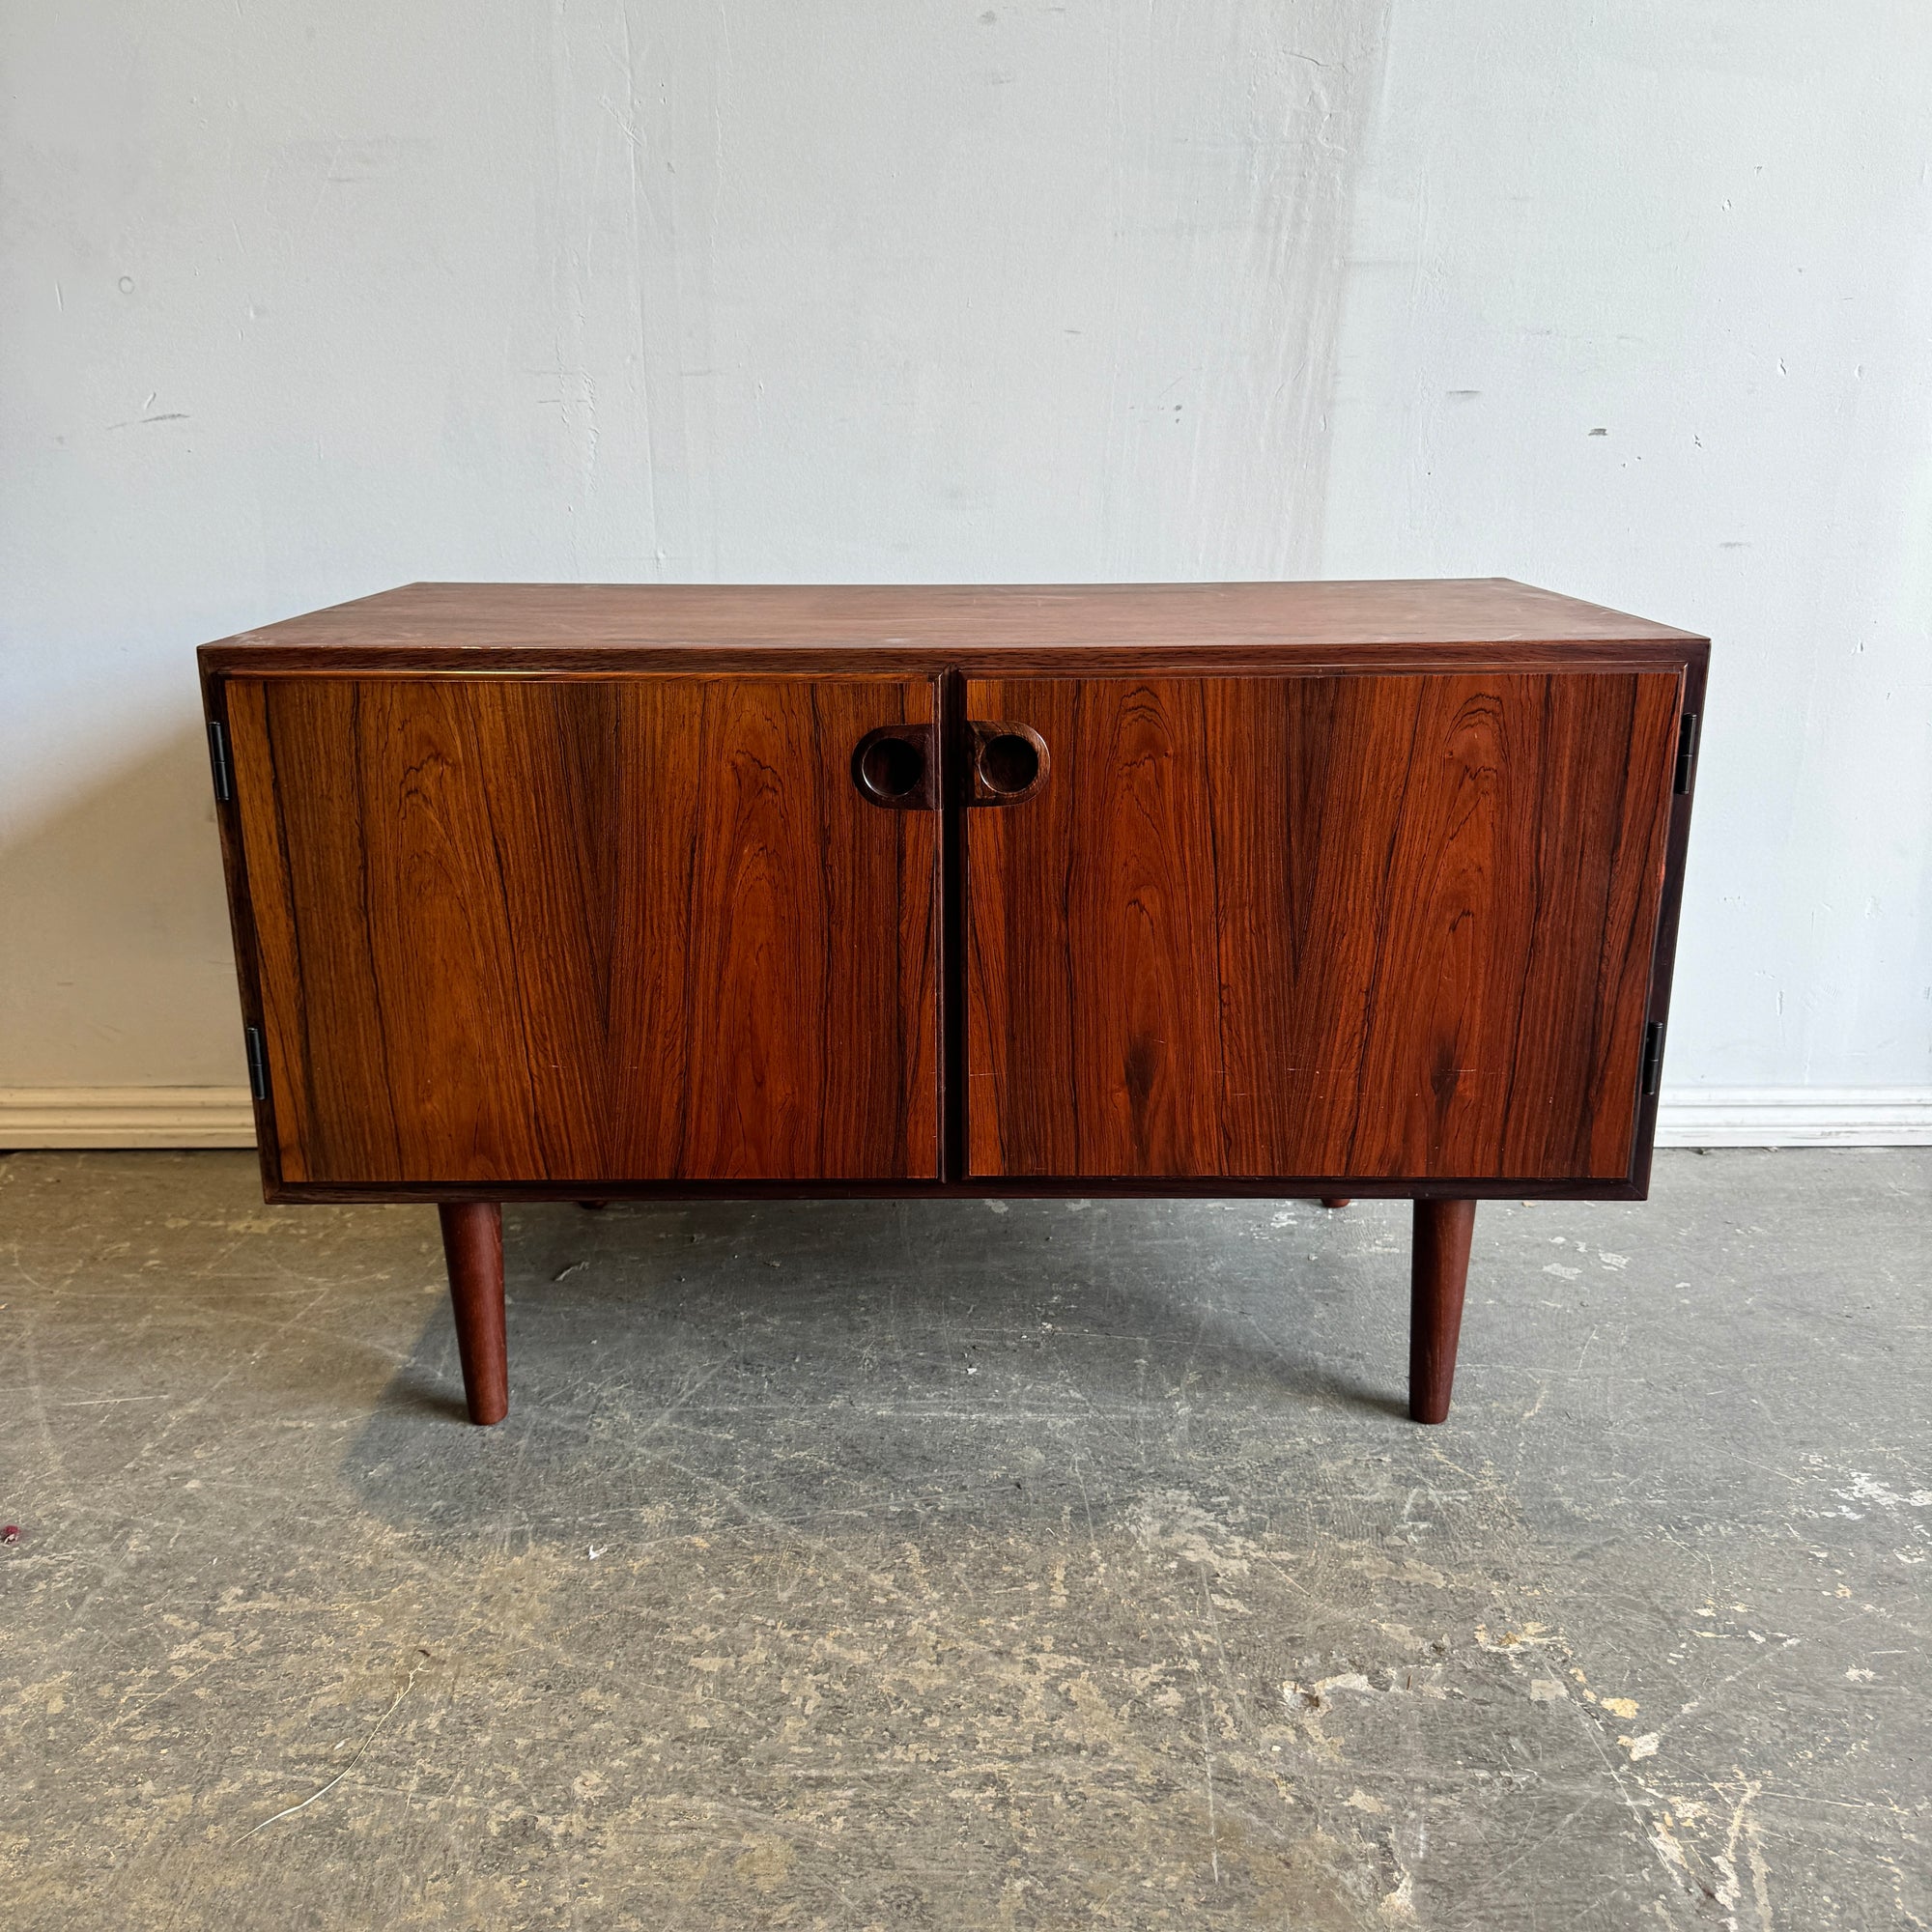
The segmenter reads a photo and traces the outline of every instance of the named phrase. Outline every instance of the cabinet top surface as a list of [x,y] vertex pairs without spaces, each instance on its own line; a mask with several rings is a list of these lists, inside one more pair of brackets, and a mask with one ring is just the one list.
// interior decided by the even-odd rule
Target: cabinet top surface
[[1478,646],[1595,655],[1590,647],[1618,646],[1679,657],[1705,640],[1695,635],[1506,579],[1070,585],[697,585],[538,583],[414,583],[244,632],[207,647],[207,667],[215,670],[439,668],[502,661],[504,668],[568,659],[593,668],[606,656],[629,652],[753,655],[802,647],[820,654],[837,647],[894,657],[1063,652],[1076,665],[1112,650],[1348,658],[1409,648]]

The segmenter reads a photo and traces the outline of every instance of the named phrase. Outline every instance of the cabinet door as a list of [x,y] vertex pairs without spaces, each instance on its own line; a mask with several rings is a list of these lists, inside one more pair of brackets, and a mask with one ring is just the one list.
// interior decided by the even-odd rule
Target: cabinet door
[[295,677],[231,681],[225,690],[282,1179],[338,1183],[931,1178],[938,1172],[935,917],[936,812],[880,809],[854,784],[854,749],[869,731],[933,720],[931,681],[637,676],[564,680]]
[[1680,684],[1674,671],[990,681],[968,684],[969,717],[1031,726],[1048,750],[1047,781],[1021,804],[967,813],[969,1166],[979,1176],[1621,1179],[1631,1167],[1653,941],[1661,897]]

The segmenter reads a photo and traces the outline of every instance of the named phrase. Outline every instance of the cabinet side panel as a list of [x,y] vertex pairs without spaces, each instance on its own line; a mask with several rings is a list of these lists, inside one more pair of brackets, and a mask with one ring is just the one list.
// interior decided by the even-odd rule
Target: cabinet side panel
[[1055,759],[1047,789],[1022,806],[974,815],[970,868],[974,1173],[1620,1180],[1630,1170],[1646,985],[1662,876],[1678,678],[1670,672],[1547,674],[1501,671],[1456,674],[990,682],[969,688],[971,713],[1034,724]]
[[259,680],[229,678],[224,691],[238,836],[252,920],[267,1068],[276,1140],[275,1158],[283,1180],[299,1182],[310,1179],[303,1151],[311,1139],[302,1019],[302,989],[292,906],[293,886],[281,838],[273,765],[268,739],[265,689]]

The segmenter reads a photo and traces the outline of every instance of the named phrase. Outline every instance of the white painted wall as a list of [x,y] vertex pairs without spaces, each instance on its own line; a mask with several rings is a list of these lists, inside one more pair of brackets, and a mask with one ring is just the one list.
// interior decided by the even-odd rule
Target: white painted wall
[[1574,0],[1216,0],[1151,8],[815,0],[290,5],[290,0],[0,0],[0,1089],[227,1085],[240,1080],[235,1006],[189,651],[207,638],[415,577],[996,580],[1444,573],[1516,575],[1712,632],[1718,643],[1669,1071],[1677,1087],[1932,1088],[1932,14],[1910,0],[1737,0],[1602,9]]
[[1754,0],[1597,7],[1547,0],[1403,1],[1361,171],[1333,432],[1334,476],[1322,574],[1497,574],[1523,577],[1711,634],[1714,655],[1667,1066],[1673,1086],[1932,1089],[1932,9],[1913,1]]

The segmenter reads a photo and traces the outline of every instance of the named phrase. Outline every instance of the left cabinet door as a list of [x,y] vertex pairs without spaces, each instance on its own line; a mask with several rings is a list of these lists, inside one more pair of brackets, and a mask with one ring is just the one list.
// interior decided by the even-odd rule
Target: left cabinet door
[[224,691],[281,1180],[335,1184],[931,1179],[938,1174],[937,811],[881,808],[858,789],[853,753],[869,732],[934,722],[931,680],[629,675],[566,679],[293,676],[229,679]]

